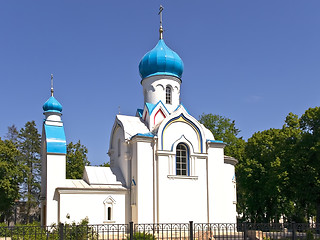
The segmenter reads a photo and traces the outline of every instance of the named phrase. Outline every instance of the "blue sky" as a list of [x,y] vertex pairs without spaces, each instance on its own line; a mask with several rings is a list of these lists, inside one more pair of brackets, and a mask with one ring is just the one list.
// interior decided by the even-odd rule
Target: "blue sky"
[[107,154],[111,129],[116,115],[120,109],[121,114],[134,115],[137,108],[143,108],[143,98],[138,69],[139,62],[143,55],[154,47],[158,40],[159,15],[157,15],[160,3],[164,6],[163,19],[165,43],[180,55],[184,62],[185,69],[182,78],[181,100],[184,105],[192,115],[197,118],[203,113],[217,114],[236,120],[236,125],[241,131],[240,135],[247,139],[255,132],[271,128],[280,128],[283,124],[286,116],[290,111],[300,116],[307,108],[318,106],[320,101],[320,13],[320,0],[270,0],[266,1],[250,0],[209,0],[205,1],[159,0],[120,1],[104,0],[33,1],[16,0],[0,2],[0,102],[1,106],[0,121],[0,136],[4,137],[7,131],[7,127],[13,124],[20,128],[28,121],[35,120],[40,132],[43,118],[42,104],[50,97],[50,73],[54,74],[55,96],[63,106],[63,119],[68,142],[80,140],[89,149],[89,159],[94,165],[109,161]]

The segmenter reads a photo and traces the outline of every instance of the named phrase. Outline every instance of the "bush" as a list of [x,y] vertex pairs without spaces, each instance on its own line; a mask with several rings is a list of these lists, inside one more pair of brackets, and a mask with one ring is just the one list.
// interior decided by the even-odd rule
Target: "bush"
[[[133,239],[134,240],[154,240],[156,239],[154,235],[152,234],[147,233],[143,232],[136,232],[135,234],[134,232]],[[129,239],[130,239],[130,237],[126,238]]]

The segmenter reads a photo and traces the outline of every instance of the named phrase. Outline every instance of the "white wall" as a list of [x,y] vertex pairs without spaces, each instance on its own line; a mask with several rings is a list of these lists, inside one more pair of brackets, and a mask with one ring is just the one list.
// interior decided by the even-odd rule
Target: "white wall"
[[[111,143],[112,148],[111,163],[112,161],[111,167],[119,167],[124,178],[126,183],[126,186],[130,186],[131,179],[130,178],[130,173],[129,169],[130,165],[130,158],[128,154],[128,150],[130,155],[130,150],[128,145],[125,141],[124,136],[123,129],[119,127],[116,127],[111,140],[112,144]],[[119,153],[119,148],[120,150],[120,156]]]
[[235,205],[233,202],[234,196],[233,198],[234,191],[233,187],[232,178],[234,174],[234,166],[224,163],[224,154],[223,145],[218,143],[210,143],[208,151],[209,156],[208,161],[208,172],[209,194],[209,212],[210,210],[209,219],[210,223],[236,223],[236,212]]
[[[65,222],[69,223],[74,221],[77,223],[81,220],[87,217],[89,218],[89,224],[115,223],[121,224],[126,223],[126,207],[125,194],[121,193],[117,194],[116,193],[108,194],[104,193],[84,192],[78,189],[77,193],[60,193],[60,222],[65,223]],[[112,221],[107,221],[107,214],[104,202],[110,195],[115,201],[113,205],[113,211]],[[68,213],[70,215],[70,219],[66,218]]]
[[62,155],[48,154],[47,157],[47,184],[46,207],[47,211],[46,215],[47,219],[46,221],[46,225],[49,225],[53,223],[58,223],[58,197],[55,193],[55,189],[60,186],[63,186],[66,178],[66,156]]
[[[155,104],[159,102],[161,100],[168,110],[169,112],[173,112],[178,106],[180,103],[180,88],[181,80],[175,77],[171,76],[166,76],[162,75],[160,76],[153,76],[143,79],[142,82],[144,98],[144,103],[148,102],[149,103]],[[166,86],[170,86],[172,90],[172,104],[166,104]]]
[[169,158],[166,156],[158,156],[159,172],[159,223],[185,223],[191,220],[195,222],[207,222],[207,205],[206,182],[206,160],[195,158],[194,163],[195,172],[194,176],[186,177],[182,178],[178,176],[174,177],[169,177]]
[[136,157],[132,163],[135,170],[132,177],[135,179],[136,185],[136,202],[133,219],[137,222],[142,223],[151,223],[154,221],[153,192],[153,184],[154,186],[153,177],[153,157],[152,138],[142,138],[136,137],[135,141],[139,141],[134,145],[135,149]]

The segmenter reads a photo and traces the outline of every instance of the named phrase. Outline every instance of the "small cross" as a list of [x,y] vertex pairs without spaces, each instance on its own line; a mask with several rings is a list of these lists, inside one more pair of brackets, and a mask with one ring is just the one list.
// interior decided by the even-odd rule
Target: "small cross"
[[160,30],[159,28],[160,37],[158,38],[163,39],[163,34],[162,19],[162,12],[164,8],[163,8],[161,4],[160,6],[158,15],[160,15]]
[[160,5],[159,11],[158,15],[160,15],[160,26],[162,26],[162,13],[163,9],[164,9],[162,5]]
[[53,74],[51,74],[51,96],[53,96],[53,91],[54,93],[53,86]]

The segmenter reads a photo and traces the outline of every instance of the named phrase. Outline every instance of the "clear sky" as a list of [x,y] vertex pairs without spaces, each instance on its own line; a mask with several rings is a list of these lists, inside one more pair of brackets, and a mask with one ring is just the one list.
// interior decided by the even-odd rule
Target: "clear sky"
[[111,129],[116,115],[120,110],[121,114],[134,115],[137,108],[143,108],[143,97],[138,68],[139,62],[143,55],[154,47],[158,40],[159,15],[157,15],[160,3],[164,6],[163,18],[164,40],[169,47],[178,53],[184,62],[185,69],[182,77],[181,98],[183,104],[194,117],[198,118],[203,113],[217,114],[236,120],[236,125],[241,131],[240,135],[247,139],[256,131],[282,127],[286,116],[290,111],[300,116],[307,108],[318,106],[320,102],[320,0],[215,0],[197,1],[175,0],[139,0],[133,1],[115,0],[66,0],[49,1],[1,0],[0,8],[0,136],[4,137],[7,131],[7,127],[13,124],[20,128],[28,121],[35,120],[40,132],[43,118],[42,104],[50,97],[50,73],[54,74],[55,96],[62,105],[67,142],[80,140],[89,149],[89,160],[94,165],[109,161],[107,154]]

